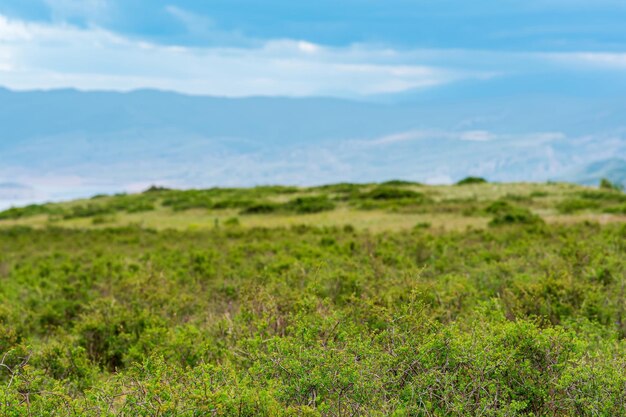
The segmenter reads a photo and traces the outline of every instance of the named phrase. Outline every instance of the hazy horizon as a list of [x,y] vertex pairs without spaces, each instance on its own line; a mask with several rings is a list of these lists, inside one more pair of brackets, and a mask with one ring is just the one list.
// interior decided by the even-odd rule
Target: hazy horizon
[[193,1],[49,0],[9,1],[0,5],[0,205],[72,198],[102,192],[133,191],[153,183],[182,187],[239,186],[274,183],[305,185],[343,181],[366,182],[400,178],[428,183],[449,183],[469,174],[498,181],[566,180],[589,184],[604,176],[624,184],[626,168],[626,72],[626,5],[612,0],[594,2],[533,0],[524,3],[450,0],[443,2],[393,0],[383,3],[355,0],[309,4],[273,0],[260,4],[247,0],[207,2]]

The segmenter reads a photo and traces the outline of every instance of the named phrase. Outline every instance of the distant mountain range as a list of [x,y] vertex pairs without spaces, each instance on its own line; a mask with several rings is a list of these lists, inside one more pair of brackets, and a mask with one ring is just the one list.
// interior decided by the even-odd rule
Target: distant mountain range
[[[21,92],[0,89],[0,206],[52,199],[70,198],[105,192],[134,191],[155,184],[182,187],[243,186],[274,183],[307,185],[343,181],[366,182],[399,178],[432,183],[447,183],[468,175],[479,175],[495,181],[525,181],[568,180],[595,185],[601,176],[626,183],[626,94],[567,94],[568,89],[540,92],[517,88],[505,94],[487,82],[428,94],[411,93],[362,101],[351,101],[329,98],[248,98],[236,99],[194,96],[147,90],[124,93],[65,90]],[[464,91],[461,98],[453,92]]]
[[581,184],[590,185],[597,185],[599,178],[606,178],[617,184],[626,185],[626,160],[622,159],[614,158],[612,159],[604,160],[595,162],[575,171],[564,178]]

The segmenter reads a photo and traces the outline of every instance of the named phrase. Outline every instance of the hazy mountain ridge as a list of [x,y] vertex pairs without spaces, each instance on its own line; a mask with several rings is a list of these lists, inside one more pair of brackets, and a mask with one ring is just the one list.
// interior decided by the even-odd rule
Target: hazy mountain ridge
[[66,198],[93,193],[140,189],[154,182],[181,187],[278,183],[307,185],[343,181],[376,181],[399,178],[428,182],[450,182],[469,174],[484,176],[496,181],[542,181],[550,179],[570,179],[592,184],[600,174],[623,181],[613,170],[592,169],[584,179],[578,173],[591,163],[626,157],[626,130],[622,124],[626,114],[626,98],[568,97],[557,94],[517,94],[512,98],[473,94],[466,99],[443,97],[415,101],[400,99],[395,102],[361,102],[330,98],[250,98],[238,99],[192,96],[148,90],[125,93],[66,90],[15,92],[2,89],[0,95],[0,182],[20,183],[31,191],[0,193],[0,200],[15,202],[30,200]]
[[626,159],[613,158],[611,159],[594,162],[574,172],[574,173],[568,177],[579,183],[590,185],[596,184],[598,178],[606,178],[619,184],[626,185]]

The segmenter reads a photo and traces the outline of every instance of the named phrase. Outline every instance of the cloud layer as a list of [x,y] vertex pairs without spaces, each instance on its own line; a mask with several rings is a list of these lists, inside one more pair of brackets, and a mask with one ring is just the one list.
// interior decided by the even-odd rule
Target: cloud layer
[[487,79],[492,77],[547,72],[553,73],[577,71],[622,71],[626,66],[626,52],[508,52],[481,50],[433,49],[395,49],[389,46],[366,44],[333,47],[296,39],[280,39],[263,40],[246,38],[241,32],[219,30],[210,19],[197,16],[174,6],[168,6],[166,10],[199,36],[211,37],[214,43],[206,46],[171,46],[126,36],[95,26],[83,27],[67,22],[73,14],[87,15],[107,7],[105,2],[96,0],[82,4],[68,0],[54,3],[60,20],[55,23],[35,23],[0,16],[0,81],[4,86],[16,89],[28,89],[70,87],[89,89],[128,90],[142,88],[154,88],[196,94],[227,96],[273,95],[296,96],[323,95],[345,97],[359,97],[431,88],[469,79]]
[[81,27],[98,26],[115,32],[161,44],[199,46],[215,43],[215,34],[221,34],[219,42],[226,46],[240,44],[242,40],[305,39],[314,43],[343,47],[356,43],[381,43],[406,48],[453,48],[527,51],[622,50],[626,40],[626,30],[623,23],[626,18],[626,7],[621,0],[526,0],[475,0],[470,3],[465,0],[389,0],[383,1],[345,0],[318,0],[314,2],[295,2],[291,0],[213,0],[6,0],[0,3],[0,13],[15,18],[44,22],[71,23]]
[[[99,28],[81,28],[66,24],[53,25],[18,21],[0,16],[0,67],[3,83],[10,88],[22,89],[72,87],[83,89],[101,89],[124,90],[150,87],[188,93],[227,96],[268,95],[329,95],[348,96],[387,93],[438,85],[471,75],[458,70],[426,65],[393,62],[394,52],[378,49],[365,49],[357,46],[345,48],[330,48],[300,40],[272,40],[249,47],[180,47],[166,46],[128,38]],[[386,60],[385,55],[390,55],[391,60]]]

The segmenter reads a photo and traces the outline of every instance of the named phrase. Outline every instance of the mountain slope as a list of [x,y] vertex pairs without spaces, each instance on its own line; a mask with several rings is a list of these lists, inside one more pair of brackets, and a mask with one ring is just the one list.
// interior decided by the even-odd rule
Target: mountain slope
[[489,93],[489,84],[478,83],[471,94],[433,96],[422,100],[397,100],[386,103],[349,101],[329,98],[254,98],[234,99],[194,96],[147,90],[123,93],[66,90],[26,92],[0,91],[0,182],[19,183],[32,191],[28,193],[0,193],[0,205],[47,199],[72,198],[102,192],[141,189],[154,182],[181,187],[199,187],[217,185],[249,185],[275,183],[306,185],[342,181],[378,181],[394,178],[403,178],[425,182],[450,182],[470,174],[500,181],[541,181],[563,177],[594,162],[615,158],[626,158],[626,100],[620,96],[600,97],[524,92],[501,96]]
[[618,158],[613,158],[606,160],[598,161],[590,164],[574,172],[570,175],[565,177],[566,178],[579,183],[593,185],[597,184],[602,177],[608,179],[612,182],[619,184],[626,185],[626,160]]

